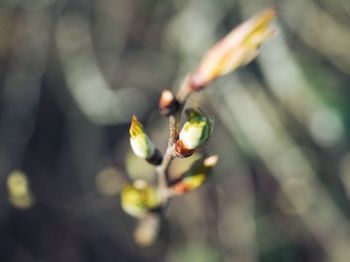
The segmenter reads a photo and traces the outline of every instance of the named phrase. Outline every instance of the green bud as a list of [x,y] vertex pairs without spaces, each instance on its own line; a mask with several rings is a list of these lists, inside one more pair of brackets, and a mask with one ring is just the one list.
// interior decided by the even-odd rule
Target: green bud
[[130,215],[136,217],[142,217],[148,213],[149,211],[158,207],[160,203],[159,197],[154,188],[150,187],[145,181],[141,180],[136,180],[132,185],[128,184],[124,185],[121,195],[121,204],[124,211]]
[[142,124],[139,122],[135,115],[133,115],[131,125],[129,130],[130,136],[130,141],[131,147],[134,153],[139,157],[143,159],[149,159],[154,155],[155,151],[155,147],[153,143],[144,131]]
[[213,155],[208,157],[200,159],[193,163],[190,169],[171,185],[172,192],[176,195],[181,195],[188,192],[192,191],[198,188],[204,184],[207,180],[211,173],[212,168],[217,164],[218,160],[218,155]]
[[175,152],[178,157],[185,157],[193,154],[196,149],[202,147],[210,138],[213,130],[214,120],[208,116],[200,110],[191,108],[191,109],[186,110],[185,114],[186,113],[188,120],[184,125],[179,134],[179,138],[175,146]]

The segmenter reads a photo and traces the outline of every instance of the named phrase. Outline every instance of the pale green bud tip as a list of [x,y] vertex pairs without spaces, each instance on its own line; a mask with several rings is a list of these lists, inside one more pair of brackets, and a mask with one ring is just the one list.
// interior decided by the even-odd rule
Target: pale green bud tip
[[136,156],[137,156],[143,159],[148,159],[152,157],[155,151],[155,147],[153,143],[148,137],[146,134],[140,134],[135,137],[131,137],[130,140],[130,144],[132,149]]
[[150,187],[145,181],[141,180],[137,180],[132,184],[126,184],[123,188],[121,195],[121,204],[124,211],[129,214],[135,217],[141,217],[145,215],[149,211],[158,207],[160,203],[159,198],[154,188]]
[[144,131],[142,124],[139,122],[135,115],[134,115],[132,119],[131,125],[129,130],[130,136],[130,141],[131,147],[134,153],[139,157],[143,159],[148,159],[152,157],[155,151],[155,147],[153,143],[149,138]]
[[213,130],[214,122],[213,118],[210,117],[204,112],[200,109],[199,108],[195,109],[194,108],[190,108],[185,111],[186,114],[188,119],[188,122],[194,124],[201,124],[205,127],[207,128],[208,134],[210,136]]
[[191,122],[196,122],[201,121],[207,117],[206,113],[204,113],[201,109],[197,108],[190,108],[185,111],[185,115],[186,114],[188,120]]
[[193,149],[197,147],[200,144],[205,124],[205,122],[198,123],[194,123],[186,122],[181,131],[179,135],[179,138],[187,149]]
[[179,134],[179,139],[175,149],[177,154],[187,156],[183,154],[183,153],[200,147],[210,139],[213,130],[213,126],[214,122],[213,122],[212,118],[208,117],[205,113],[198,109],[187,109],[186,113],[188,120],[184,125]]

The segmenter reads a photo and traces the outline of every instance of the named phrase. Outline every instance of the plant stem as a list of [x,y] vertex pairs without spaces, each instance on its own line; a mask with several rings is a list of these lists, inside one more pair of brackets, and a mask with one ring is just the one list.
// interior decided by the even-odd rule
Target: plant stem
[[166,206],[170,195],[168,190],[168,186],[170,181],[168,170],[172,161],[174,158],[173,148],[175,144],[178,139],[179,133],[179,128],[181,116],[182,111],[187,100],[191,93],[190,76],[186,76],[176,96],[180,106],[179,106],[177,111],[173,112],[169,117],[169,134],[168,145],[166,150],[163,156],[163,160],[160,166],[157,167],[156,170],[158,177],[158,187],[160,194],[162,206]]

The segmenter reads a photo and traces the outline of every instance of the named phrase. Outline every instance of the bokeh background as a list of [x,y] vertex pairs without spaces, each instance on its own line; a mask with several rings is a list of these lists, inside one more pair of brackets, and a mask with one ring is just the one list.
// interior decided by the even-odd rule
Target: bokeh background
[[[163,261],[175,262],[256,261],[326,261],[345,262],[350,260],[350,146],[348,136],[350,132],[350,2],[346,0],[175,0],[0,0],[0,262]],[[166,211],[159,237],[151,247],[141,247],[135,244],[132,233],[138,221],[121,211],[119,192],[125,180],[140,178],[154,182],[153,167],[135,158],[130,150],[128,135],[129,122],[133,113],[141,119],[153,140],[164,151],[167,138],[167,120],[159,116],[157,107],[160,90],[164,88],[176,89],[187,72],[193,71],[207,49],[239,23],[263,9],[273,6],[279,11],[275,25],[280,33],[264,45],[258,58],[246,67],[220,79],[207,89],[191,98],[188,105],[199,106],[215,117],[216,123],[214,134],[207,151],[219,154],[220,160],[213,177],[203,188],[172,201]],[[187,164],[178,161],[173,167],[173,173]]]

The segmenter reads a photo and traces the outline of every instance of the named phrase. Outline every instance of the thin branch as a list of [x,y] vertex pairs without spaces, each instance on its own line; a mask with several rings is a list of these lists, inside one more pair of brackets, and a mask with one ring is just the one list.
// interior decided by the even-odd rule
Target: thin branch
[[186,102],[192,91],[191,89],[190,76],[188,75],[184,80],[176,96],[177,102],[180,104],[176,111],[172,112],[169,116],[169,136],[168,145],[166,150],[163,156],[163,160],[161,164],[156,169],[157,174],[158,178],[158,188],[160,193],[161,201],[164,207],[167,204],[169,196],[168,187],[170,180],[168,170],[172,161],[175,157],[173,151],[174,146],[179,136],[179,128],[181,117],[182,111]]

